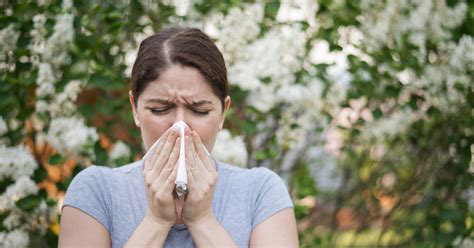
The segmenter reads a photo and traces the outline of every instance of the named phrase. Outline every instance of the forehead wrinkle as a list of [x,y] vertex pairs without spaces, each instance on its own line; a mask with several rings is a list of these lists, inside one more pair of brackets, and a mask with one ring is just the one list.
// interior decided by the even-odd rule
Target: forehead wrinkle
[[176,104],[180,102],[184,105],[191,106],[199,106],[207,104],[215,104],[208,96],[206,90],[210,90],[209,94],[212,94],[210,88],[207,84],[203,84],[197,83],[190,87],[186,87],[185,85],[177,83],[173,83],[165,77],[166,78],[161,78],[161,82],[158,84],[153,84],[154,94],[152,93],[150,99],[153,99],[154,97],[162,99],[166,99],[168,103]]

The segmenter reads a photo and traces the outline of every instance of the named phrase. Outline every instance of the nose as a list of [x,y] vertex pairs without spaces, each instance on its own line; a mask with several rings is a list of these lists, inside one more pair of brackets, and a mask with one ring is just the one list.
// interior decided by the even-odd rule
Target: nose
[[185,121],[183,122],[187,123],[186,117],[186,113],[185,109],[181,107],[177,107],[175,116],[174,117],[174,122],[172,123],[175,123],[179,121]]

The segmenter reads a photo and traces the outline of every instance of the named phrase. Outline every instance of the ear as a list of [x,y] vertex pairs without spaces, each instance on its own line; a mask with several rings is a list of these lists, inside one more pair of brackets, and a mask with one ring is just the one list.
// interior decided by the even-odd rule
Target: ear
[[129,97],[130,103],[132,107],[132,110],[135,123],[137,127],[140,127],[140,123],[138,118],[138,114],[136,108],[134,98],[131,91],[129,91]]
[[224,101],[224,107],[222,117],[220,124],[219,129],[222,129],[223,127],[224,122],[225,120],[225,116],[228,111],[230,108],[231,104],[231,100],[230,96],[227,96]]

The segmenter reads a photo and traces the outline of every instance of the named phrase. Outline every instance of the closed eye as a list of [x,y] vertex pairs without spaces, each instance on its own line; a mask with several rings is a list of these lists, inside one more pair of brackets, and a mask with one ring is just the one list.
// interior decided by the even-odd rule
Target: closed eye
[[152,112],[153,114],[160,115],[165,114],[172,108],[167,108],[155,109],[149,108],[150,112]]
[[[168,107],[166,108],[148,108],[150,111],[151,112],[156,115],[163,115],[168,113],[172,108],[173,107]],[[207,111],[199,110],[195,109],[191,109],[192,113],[203,116],[209,114],[210,111],[209,110]]]
[[203,111],[192,109],[192,112],[198,115],[205,115],[209,114],[210,111]]

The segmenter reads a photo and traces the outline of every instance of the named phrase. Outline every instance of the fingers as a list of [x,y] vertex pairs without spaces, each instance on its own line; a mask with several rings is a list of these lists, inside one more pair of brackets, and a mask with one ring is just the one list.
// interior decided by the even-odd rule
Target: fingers
[[[179,145],[180,139],[179,137],[176,141],[175,148],[170,156],[170,158],[164,167],[161,171],[159,176],[154,180],[153,186],[156,191],[160,188],[161,188],[165,190],[165,192],[168,192],[168,189],[172,189],[175,183],[176,176],[177,176],[178,165],[179,149]],[[167,185],[171,183],[171,186]]]
[[178,170],[178,164],[177,161],[174,165],[163,168],[162,172],[158,178],[154,181],[151,187],[155,199],[160,199],[161,202],[166,204],[173,201],[174,197],[173,195],[176,175]]
[[[165,183],[164,187],[164,191],[173,193],[175,186],[175,181],[177,176],[178,168],[178,161],[176,161],[173,165],[172,171],[171,172],[168,176]],[[166,174],[165,174],[162,176],[166,178]]]
[[[150,161],[145,161],[144,171],[148,171],[151,170],[162,150],[167,138],[170,134],[171,133],[170,130],[167,130],[159,139],[158,147],[157,148],[153,153],[151,159],[148,160]],[[150,149],[151,149],[154,147],[152,146]]]
[[208,170],[215,170],[215,165],[214,160],[211,159],[210,156],[206,155],[208,154],[205,150],[204,151],[205,147],[196,131],[192,131],[191,134],[191,136],[193,140],[195,150],[199,157],[201,159]]
[[158,176],[168,160],[172,152],[172,149],[174,149],[178,135],[177,131],[173,129],[168,136],[165,141],[158,157],[154,164],[151,172],[150,175],[152,178],[156,178]]
[[206,182],[210,181],[211,177],[209,172],[210,172],[204,164],[205,162],[201,160],[195,149],[196,144],[193,142],[193,138],[191,137],[189,137],[190,146],[191,154],[193,154],[195,170],[193,170],[193,173],[198,174],[199,174],[198,177],[201,177],[204,182]]
[[201,160],[197,159],[197,156],[194,151],[194,146],[192,142],[192,138],[186,134],[185,139],[186,143],[185,147],[186,165],[186,169],[188,176],[193,176],[196,181],[197,186],[199,187],[203,185],[205,179],[202,174],[201,171],[203,171],[199,164]]

